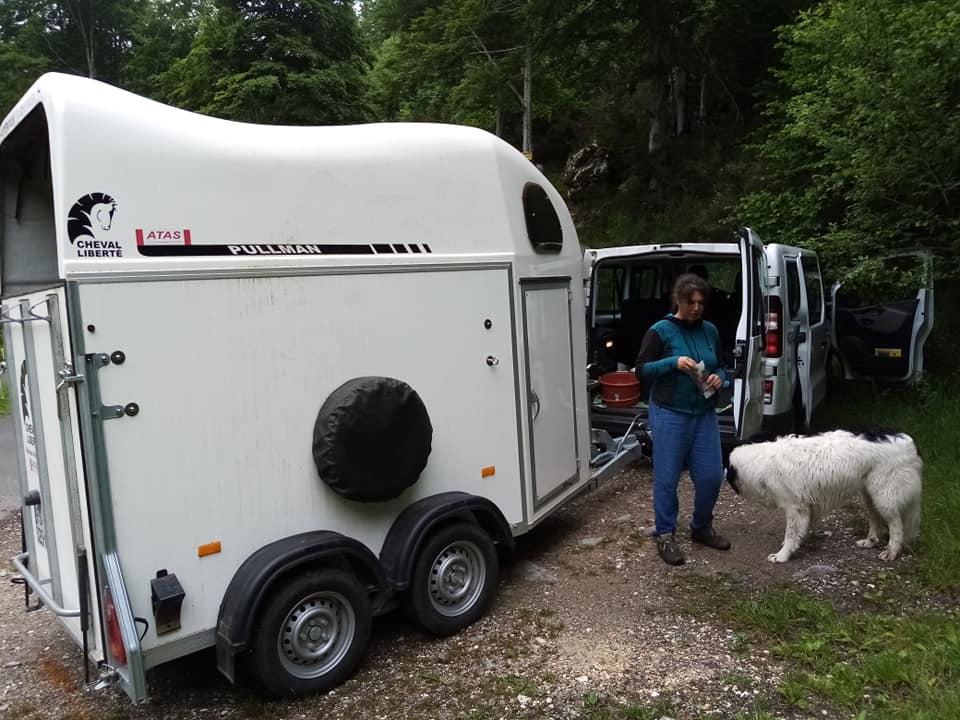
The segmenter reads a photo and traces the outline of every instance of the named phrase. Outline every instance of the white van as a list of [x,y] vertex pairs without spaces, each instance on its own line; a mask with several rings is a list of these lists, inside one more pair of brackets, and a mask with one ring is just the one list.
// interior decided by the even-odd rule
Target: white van
[[37,598],[59,618],[88,658],[138,702],[147,696],[146,670],[189,653],[215,645],[218,667],[232,681],[241,662],[272,692],[285,696],[329,689],[351,673],[366,650],[373,617],[399,603],[428,632],[449,636],[481,615],[498,587],[498,548],[508,546],[632,452],[626,437],[593,473],[587,396],[582,259],[574,226],[559,194],[533,165],[507,143],[474,128],[420,124],[320,128],[259,126],[223,121],[170,108],[91,80],[52,73],[39,79],[0,125],[0,291],[9,385],[17,394],[15,417],[26,548],[13,562]]
[[[902,381],[915,377],[923,370],[923,345],[933,326],[932,262],[929,254],[913,253],[890,256],[891,272],[903,272],[905,263],[920,264],[910,277],[920,278],[919,288],[886,302],[865,302],[837,285],[833,289],[833,314],[827,303],[817,254],[811,250],[774,243],[764,245],[750,228],[739,229],[735,244],[688,243],[618,247],[585,251],[589,371],[594,379],[611,370],[633,368],[643,336],[652,324],[672,310],[672,284],[681,273],[693,272],[705,278],[713,289],[704,317],[718,326],[725,365],[734,371],[734,388],[721,392],[718,405],[721,441],[726,453],[736,443],[763,434],[809,429],[814,412],[826,398],[828,365],[832,352],[842,364],[844,378]],[[643,398],[630,407],[608,407],[597,393],[591,399],[593,425],[620,432],[638,416],[646,420],[646,404]]]
[[[748,228],[738,230],[734,243],[689,243],[629,246],[585,251],[586,281],[590,290],[588,297],[588,325],[590,376],[599,377],[608,371],[633,367],[644,335],[651,325],[672,310],[671,292],[675,279],[682,274],[693,271],[705,278],[713,290],[703,317],[718,327],[724,364],[733,372],[734,382],[731,388],[720,391],[717,408],[722,444],[727,450],[739,440],[749,438],[760,433],[763,419],[762,354],[764,347],[764,324],[766,264],[763,245],[757,234]],[[632,407],[607,407],[598,393],[592,400],[594,425],[622,431],[637,415],[646,419],[646,402],[642,399]]]

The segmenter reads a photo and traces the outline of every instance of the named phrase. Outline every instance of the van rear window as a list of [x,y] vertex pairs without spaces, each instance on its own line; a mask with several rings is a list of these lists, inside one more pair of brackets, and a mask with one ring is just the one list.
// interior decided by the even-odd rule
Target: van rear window
[[523,205],[528,238],[535,251],[543,253],[559,253],[562,248],[563,236],[560,221],[556,211],[547,194],[541,186],[533,183],[526,183],[523,192]]

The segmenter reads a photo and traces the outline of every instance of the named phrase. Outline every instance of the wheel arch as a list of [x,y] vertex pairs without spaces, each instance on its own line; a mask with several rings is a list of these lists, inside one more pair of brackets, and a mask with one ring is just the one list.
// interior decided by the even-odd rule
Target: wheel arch
[[256,551],[243,562],[234,574],[225,592],[219,609],[216,633],[217,667],[231,682],[235,681],[236,656],[247,650],[256,617],[270,591],[292,573],[309,568],[329,566],[344,569],[355,575],[365,586],[375,588],[371,601],[374,611],[385,602],[390,593],[387,579],[375,555],[364,545],[356,540],[332,531],[312,531],[273,541]]
[[514,540],[509,525],[498,507],[488,499],[463,492],[453,491],[439,494],[424,498],[407,507],[395,520],[386,537],[380,556],[380,563],[393,590],[402,591],[408,588],[419,549],[430,535],[441,527],[460,521],[471,522],[485,531],[495,543],[514,549]]

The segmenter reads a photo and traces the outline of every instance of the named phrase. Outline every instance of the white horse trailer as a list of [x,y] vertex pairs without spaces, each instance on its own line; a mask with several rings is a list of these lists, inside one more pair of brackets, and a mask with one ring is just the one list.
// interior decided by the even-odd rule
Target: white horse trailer
[[26,547],[14,562],[32,589],[99,666],[137,702],[147,696],[146,669],[215,644],[219,669],[232,681],[240,659],[275,694],[297,694],[330,688],[353,671],[365,651],[373,615],[401,602],[421,626],[438,635],[452,634],[480,616],[497,588],[497,545],[507,546],[591,482],[581,251],[564,201],[532,164],[507,144],[480,130],[426,123],[317,128],[253,126],[176,110],[88,79],[52,74],[40,78],[0,125],[2,319],[19,445]]

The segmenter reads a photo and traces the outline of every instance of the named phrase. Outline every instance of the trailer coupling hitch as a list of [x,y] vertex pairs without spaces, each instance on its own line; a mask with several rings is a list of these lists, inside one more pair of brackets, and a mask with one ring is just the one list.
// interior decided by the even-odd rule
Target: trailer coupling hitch
[[99,675],[98,679],[84,686],[84,689],[88,691],[101,691],[110,687],[119,680],[119,674],[115,668],[106,664],[102,664],[99,668]]

